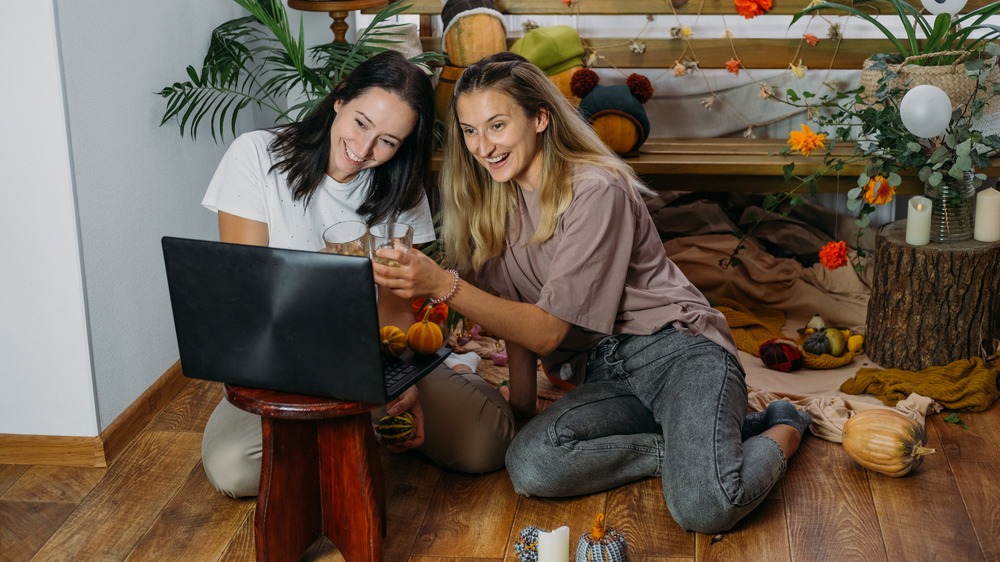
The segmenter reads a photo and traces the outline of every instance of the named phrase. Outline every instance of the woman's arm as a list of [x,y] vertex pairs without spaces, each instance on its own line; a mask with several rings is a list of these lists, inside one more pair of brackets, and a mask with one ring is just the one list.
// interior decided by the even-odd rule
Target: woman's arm
[[[463,315],[472,318],[486,330],[504,339],[509,344],[519,345],[538,355],[545,356],[553,352],[564,339],[571,325],[567,322],[550,314],[534,304],[514,302],[491,295],[460,279],[447,304]],[[379,249],[379,255],[399,262],[401,267],[389,267],[373,262],[373,268],[376,282],[381,286],[404,298],[430,297],[440,298],[450,293],[455,283],[455,277],[421,252],[405,252],[388,249]]]
[[532,417],[538,413],[537,386],[537,355],[529,350],[505,340],[508,357],[508,365],[510,380],[509,394],[507,397],[512,410],[516,417]]
[[249,219],[219,211],[218,215],[220,242],[262,246],[268,246],[269,239],[267,223]]

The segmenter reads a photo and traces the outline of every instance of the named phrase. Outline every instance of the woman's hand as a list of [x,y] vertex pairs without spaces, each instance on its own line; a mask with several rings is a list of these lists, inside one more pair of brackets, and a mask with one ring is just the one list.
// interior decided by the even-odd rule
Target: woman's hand
[[398,415],[408,410],[414,417],[415,432],[414,437],[400,444],[392,445],[384,443],[379,439],[388,450],[394,453],[401,453],[421,446],[424,442],[424,417],[418,397],[418,391],[416,386],[411,386],[398,397],[387,405],[387,415],[394,416]]
[[403,298],[408,299],[426,297],[442,297],[450,291],[454,282],[454,276],[442,268],[433,260],[417,249],[405,251],[383,248],[376,251],[376,255],[399,262],[399,267],[386,266],[373,260],[372,265],[376,283]]

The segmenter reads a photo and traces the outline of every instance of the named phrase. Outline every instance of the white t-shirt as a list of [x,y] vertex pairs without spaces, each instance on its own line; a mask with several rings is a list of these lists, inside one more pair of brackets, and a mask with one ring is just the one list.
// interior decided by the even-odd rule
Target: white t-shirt
[[[348,183],[340,183],[325,174],[307,206],[303,199],[295,200],[287,182],[286,173],[271,169],[275,162],[268,148],[275,136],[271,131],[260,130],[243,134],[234,140],[217,168],[202,202],[203,206],[215,212],[219,211],[268,224],[269,246],[282,248],[315,251],[323,248],[322,232],[331,225],[344,220],[365,220],[356,211],[363,201],[370,172],[366,169]],[[402,212],[396,220],[411,225],[414,231],[413,243],[425,243],[435,240],[432,217],[426,195],[422,203],[413,209]]]

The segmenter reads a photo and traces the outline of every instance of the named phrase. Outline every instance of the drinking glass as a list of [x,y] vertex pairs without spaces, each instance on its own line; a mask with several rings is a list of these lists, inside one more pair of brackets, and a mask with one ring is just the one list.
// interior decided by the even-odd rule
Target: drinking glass
[[325,252],[345,255],[369,257],[371,244],[367,226],[364,222],[350,220],[336,223],[326,229],[323,234],[323,238],[325,245]]
[[399,267],[399,263],[394,260],[383,258],[374,254],[380,248],[390,248],[404,251],[408,251],[412,248],[413,230],[410,225],[403,223],[385,223],[372,226],[369,232],[371,233],[373,243],[371,249],[373,259],[384,265],[395,267]]

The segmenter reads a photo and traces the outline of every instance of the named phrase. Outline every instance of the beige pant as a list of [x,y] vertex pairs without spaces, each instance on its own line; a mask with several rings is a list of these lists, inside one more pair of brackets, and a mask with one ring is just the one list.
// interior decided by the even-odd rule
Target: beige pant
[[[508,404],[495,388],[475,373],[457,373],[442,365],[418,382],[419,397],[424,416],[425,443],[416,449],[442,468],[469,473],[484,473],[503,468],[506,449],[515,435],[515,420]],[[202,450],[203,466],[210,482],[222,493],[231,497],[254,496],[258,490],[262,453],[262,438],[260,416],[239,409],[223,399],[210,416],[203,435]],[[384,414],[384,407],[373,412],[373,418],[378,419]]]

